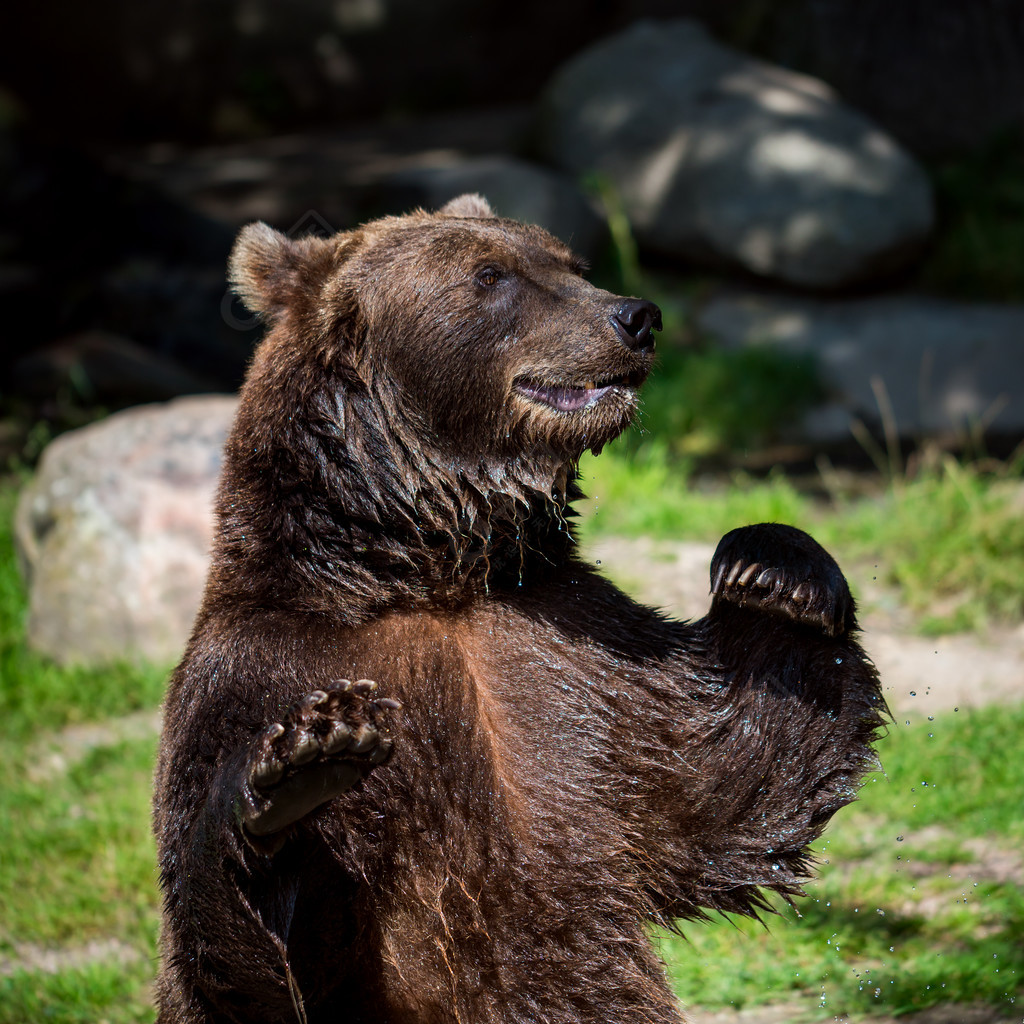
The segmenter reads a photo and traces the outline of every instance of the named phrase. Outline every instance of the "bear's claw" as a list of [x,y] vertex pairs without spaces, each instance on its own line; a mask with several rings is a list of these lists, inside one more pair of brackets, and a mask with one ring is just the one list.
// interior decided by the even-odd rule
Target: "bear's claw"
[[280,722],[269,724],[258,737],[252,750],[247,778],[251,795],[241,817],[248,833],[261,836],[276,832],[313,810],[316,806],[352,788],[363,776],[390,756],[393,743],[384,726],[385,714],[402,706],[391,698],[370,699],[378,684],[370,680],[340,680],[329,690],[315,690],[303,696]]
[[808,535],[794,528],[777,524],[760,524],[733,530],[722,539],[712,561],[711,586],[714,607],[720,601],[783,616],[835,637],[847,633],[854,623],[854,606],[844,577],[832,557]]

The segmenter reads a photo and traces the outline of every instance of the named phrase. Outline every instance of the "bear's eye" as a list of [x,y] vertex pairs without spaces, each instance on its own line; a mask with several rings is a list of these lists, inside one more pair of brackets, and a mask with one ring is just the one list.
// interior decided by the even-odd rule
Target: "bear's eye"
[[498,284],[502,277],[501,273],[493,267],[485,267],[477,272],[475,279],[478,284],[486,288],[491,288]]

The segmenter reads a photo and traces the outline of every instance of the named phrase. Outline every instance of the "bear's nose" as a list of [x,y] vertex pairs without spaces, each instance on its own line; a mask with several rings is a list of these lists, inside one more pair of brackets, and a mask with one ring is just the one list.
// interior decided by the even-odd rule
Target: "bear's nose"
[[662,329],[661,310],[654,304],[644,299],[625,299],[616,312],[610,318],[621,340],[632,351],[653,350],[655,342],[653,331]]

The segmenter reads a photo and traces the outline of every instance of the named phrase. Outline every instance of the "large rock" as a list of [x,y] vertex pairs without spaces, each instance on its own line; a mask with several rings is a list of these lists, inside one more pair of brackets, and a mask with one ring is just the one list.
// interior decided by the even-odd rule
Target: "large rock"
[[1024,306],[967,304],[911,295],[899,295],[829,302],[767,293],[726,293],[710,300],[697,314],[697,326],[727,346],[771,345],[783,352],[815,356],[830,400],[812,412],[801,427],[806,440],[823,444],[850,441],[855,418],[877,430],[886,425],[905,439],[933,438],[966,440],[982,432],[1011,440],[1024,435]]
[[18,499],[15,528],[16,544],[30,594],[28,634],[30,645],[62,663],[105,663],[125,658],[169,663],[181,654],[200,600],[212,534],[211,504],[220,468],[222,447],[237,404],[233,396],[184,397],[164,404],[135,407],[55,439],[44,452],[37,473]]
[[870,121],[846,106],[820,81],[748,58],[714,42],[697,22],[677,20],[665,22],[643,21],[581,53],[558,73],[543,95],[539,127],[541,152],[556,165],[579,175],[602,175],[618,192],[641,246],[698,262],[733,266],[803,287],[831,288],[858,283],[892,272],[915,256],[934,223],[930,182],[910,156]]
[[499,215],[542,226],[586,258],[596,258],[607,240],[607,227],[603,219],[571,180],[561,174],[516,158],[493,155],[467,159],[409,166],[394,174],[384,184],[392,209],[404,209],[419,205],[429,209],[438,209],[455,196],[475,191],[484,195]]

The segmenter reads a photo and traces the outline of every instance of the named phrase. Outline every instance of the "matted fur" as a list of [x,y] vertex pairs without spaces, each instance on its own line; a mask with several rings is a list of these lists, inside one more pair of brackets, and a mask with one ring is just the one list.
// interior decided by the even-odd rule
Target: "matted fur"
[[[235,289],[267,322],[225,454],[213,564],[193,635],[168,691],[154,805],[165,908],[158,998],[161,1024],[211,1022],[670,1022],[682,1019],[645,932],[648,925],[720,911],[757,914],[768,890],[794,896],[810,869],[807,850],[834,811],[853,798],[884,709],[875,672],[860,650],[847,586],[831,558],[800,531],[768,525],[728,535],[715,558],[713,607],[701,621],[681,624],[630,600],[577,557],[569,526],[579,455],[614,438],[637,410],[636,387],[651,367],[653,306],[631,318],[623,299],[587,285],[571,252],[541,230],[494,217],[481,197],[462,197],[438,213],[383,219],[329,239],[290,240],[261,224],[244,229],[230,263]],[[326,734],[344,716],[343,729],[380,739],[372,754],[327,755]],[[579,411],[551,406],[557,391],[599,396]]]

